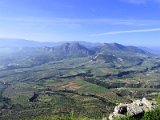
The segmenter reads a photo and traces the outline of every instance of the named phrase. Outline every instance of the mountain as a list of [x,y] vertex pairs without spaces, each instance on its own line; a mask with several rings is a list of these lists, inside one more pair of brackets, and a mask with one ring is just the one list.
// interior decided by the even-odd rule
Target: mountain
[[147,52],[146,52],[136,47],[132,46],[124,46],[120,44],[116,43],[111,44],[107,43],[101,44],[97,46],[89,47],[85,47],[87,46],[82,45],[78,42],[72,42],[70,43],[65,43],[61,45],[53,47],[45,47],[45,50],[55,55],[56,56],[67,57],[83,57],[95,55],[100,55],[101,53],[101,56],[109,55],[117,55],[117,57],[122,55],[129,56],[130,56],[130,53],[132,56],[137,55],[144,55],[149,53]]
[[126,46],[116,43],[106,43],[102,44],[94,43],[89,45],[89,43],[87,42],[71,42],[65,43],[67,42],[53,43],[44,43],[33,41],[23,40],[17,39],[19,40],[14,40],[6,39],[6,42],[4,42],[0,41],[0,51],[0,55],[1,57],[0,62],[2,62],[8,64],[14,61],[18,64],[19,63],[23,63],[24,59],[20,59],[23,58],[28,59],[27,64],[26,62],[27,66],[29,62],[33,65],[41,64],[46,63],[50,61],[54,61],[68,59],[83,57],[89,57],[90,61],[99,61],[114,65],[117,64],[121,65],[123,64],[130,65],[134,65],[141,64],[147,57],[151,55],[147,52],[143,50],[133,46]]
[[89,44],[88,42],[72,42],[64,43],[66,42],[54,43],[43,43],[34,41],[24,40],[19,39],[17,40],[5,39],[5,43],[4,40],[0,40],[0,46],[1,50],[0,55],[3,54],[11,54],[15,56],[25,55],[34,57],[37,56],[47,56],[50,58],[63,59],[70,57],[70,58],[75,57],[82,57],[93,56],[93,57],[97,56],[96,58],[114,58],[115,60],[115,56],[118,60],[118,58],[124,58],[130,56],[130,57],[150,55],[149,53],[139,48],[132,46],[124,46],[120,44],[116,43],[106,43],[102,44],[94,43]]
[[141,64],[142,62],[150,56],[152,55],[150,53],[143,50],[139,48],[132,46],[125,46],[117,43],[113,43],[109,44],[110,43],[104,43],[104,44],[97,47],[94,47],[92,48],[95,52],[96,53],[92,60],[95,61],[99,61],[107,63],[112,64],[112,67],[116,65],[123,65],[132,66]]
[[49,56],[54,56],[52,57],[56,60],[60,60],[70,58],[70,59],[80,57],[89,57],[90,61],[94,62],[94,61],[102,63],[107,63],[111,65],[111,67],[113,67],[117,65],[119,66],[124,65],[129,66],[133,66],[142,64],[144,60],[151,56],[151,54],[139,48],[132,46],[126,46],[116,43],[110,43],[112,44],[107,43],[101,44],[97,46],[89,47],[88,48],[82,45],[78,42],[73,42],[69,43],[65,43],[59,46],[51,47],[45,47],[44,51],[49,53]]
[[[55,52],[57,48],[57,50],[58,52],[60,48],[60,50],[63,54],[67,54],[65,53],[68,47],[68,50],[73,50],[75,53],[75,50],[78,50],[82,52],[79,52],[78,54],[82,53],[82,56],[86,56],[83,54],[92,54],[98,52],[98,51],[101,52],[103,52],[101,51],[110,53],[121,52],[128,52],[144,54],[148,51],[154,53],[156,53],[152,51],[158,51],[158,49],[140,49],[136,47],[130,46],[124,46],[120,44],[116,43],[110,43],[112,44],[106,43],[94,43],[82,41],[76,41],[78,42],[73,41],[67,42],[41,42],[29,40],[21,39],[14,39],[0,38],[0,48],[16,48],[33,47],[55,47]],[[85,49],[83,53],[81,50],[80,49]],[[70,52],[70,54],[73,54],[73,52]]]
[[51,47],[58,46],[62,45],[66,43],[77,43],[77,42],[82,45],[86,47],[87,48],[94,47],[101,44],[102,43],[94,43],[82,41],[76,41],[78,42],[73,41],[69,41],[57,42],[41,42],[29,40],[21,39],[13,39],[9,38],[11,39],[5,38],[0,38],[0,48],[8,48],[23,47],[46,47],[44,46]]
[[132,53],[146,54],[147,52],[137,47],[131,46],[124,46],[120,44],[116,43],[110,43],[112,44],[106,43],[102,44],[104,45],[99,46],[99,49],[102,51],[107,52],[111,52],[111,53],[115,52],[119,52]]
[[65,57],[84,57],[89,56],[95,54],[95,52],[78,43],[79,42],[75,42],[71,43],[65,43],[59,46],[53,47],[45,47],[46,50],[51,52],[55,55],[57,56],[61,56],[62,58]]
[[104,43],[95,43],[83,41],[77,41],[79,44],[85,46],[86,48],[90,48],[102,45]]

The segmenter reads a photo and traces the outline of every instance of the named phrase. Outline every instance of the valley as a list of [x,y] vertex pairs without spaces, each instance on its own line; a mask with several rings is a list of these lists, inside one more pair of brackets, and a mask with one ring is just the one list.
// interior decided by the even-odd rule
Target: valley
[[0,48],[1,52],[7,50],[7,54],[0,54],[1,58],[0,59],[0,119],[4,120],[9,119],[36,119],[37,117],[45,115],[50,116],[54,115],[59,116],[68,115],[73,112],[76,115],[81,115],[88,118],[96,119],[100,119],[109,115],[117,104],[122,103],[130,103],[134,100],[143,98],[152,99],[159,95],[160,89],[160,58],[157,56],[133,46],[124,46],[116,43],[108,44],[109,43],[99,44],[88,47],[76,42],[74,43],[64,43],[60,45],[52,47],[51,46],[47,47],[39,46],[41,47],[20,47]]

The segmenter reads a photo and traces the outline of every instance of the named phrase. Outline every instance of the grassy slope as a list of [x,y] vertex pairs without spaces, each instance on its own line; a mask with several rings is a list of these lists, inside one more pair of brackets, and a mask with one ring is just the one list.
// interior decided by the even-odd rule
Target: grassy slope
[[[154,62],[149,60],[148,60],[141,66],[136,66],[123,69],[109,68],[110,64],[101,61],[88,63],[89,59],[87,58],[77,58],[55,62],[51,62],[29,68],[24,68],[9,70],[5,70],[1,71],[0,76],[0,81],[5,82],[10,84],[3,92],[3,97],[7,97],[11,99],[11,104],[18,104],[24,106],[19,108],[15,107],[11,111],[8,115],[6,110],[2,115],[7,115],[7,117],[3,116],[2,118],[9,118],[16,115],[18,112],[21,118],[25,118],[29,115],[33,117],[45,114],[52,115],[68,115],[73,109],[75,112],[75,114],[81,114],[90,118],[95,118],[99,117],[106,116],[113,110],[113,106],[109,106],[108,103],[114,103],[127,102],[131,99],[140,97],[144,96],[144,91],[146,96],[154,97],[159,91],[159,90],[153,88],[147,89],[136,88],[116,89],[117,88],[109,89],[105,87],[91,82],[86,82],[86,77],[76,76],[78,77],[68,78],[68,76],[72,76],[81,73],[85,73],[89,70],[93,75],[91,78],[94,80],[99,80],[108,83],[117,84],[117,82],[127,83],[132,84],[137,84],[137,81],[147,86],[152,80],[159,81],[159,74],[160,70],[147,72],[142,74],[141,73],[117,78],[117,77],[110,78],[104,77],[108,74],[115,74],[122,71],[133,70],[145,69],[147,67],[151,67]],[[28,102],[28,99],[31,98],[34,92],[43,93],[47,88],[51,88],[51,92],[54,92],[54,87],[58,90],[67,89],[72,90],[77,93],[57,92],[50,96],[46,94],[42,94],[32,103]],[[92,96],[83,96],[78,94],[87,94],[85,93],[93,94],[100,97],[105,98],[103,99],[108,102],[104,103],[100,100]],[[47,119],[54,118],[53,116],[45,118]],[[68,87],[68,85],[73,85],[75,86]]]

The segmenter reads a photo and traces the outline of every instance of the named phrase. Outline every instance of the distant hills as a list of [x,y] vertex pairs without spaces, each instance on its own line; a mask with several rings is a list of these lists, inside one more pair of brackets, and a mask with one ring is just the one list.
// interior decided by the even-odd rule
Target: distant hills
[[[53,55],[57,57],[55,58],[72,57],[83,57],[100,54],[104,56],[105,55],[113,55],[119,56],[119,54],[129,54],[134,56],[136,54],[147,54],[151,53],[155,54],[159,54],[160,49],[156,48],[137,47],[131,46],[124,46],[120,44],[116,43],[93,43],[82,41],[61,42],[41,42],[28,40],[22,39],[6,39],[0,38],[0,48],[23,48],[23,53],[25,51],[24,48],[30,47],[34,50],[38,48],[39,48],[38,51],[43,53],[44,52],[48,52],[48,54],[52,54]],[[45,48],[44,50],[40,49],[41,47]],[[31,49],[30,52],[32,51]]]
[[[65,42],[41,42],[29,40],[21,39],[14,39],[0,38],[0,45],[1,49],[3,46],[3,48],[10,47],[45,47],[45,46],[49,47],[58,46],[68,42],[67,40],[67,42],[63,41]],[[87,47],[91,47],[96,46],[102,43],[93,43],[82,41],[77,41],[82,45]],[[71,43],[75,43],[74,41],[69,41],[70,44]]]
[[56,56],[58,56],[62,58],[69,57],[84,57],[89,56],[95,54],[95,51],[92,50],[84,46],[77,42],[73,42],[75,43],[65,43],[61,45],[53,47],[45,47],[45,50],[48,51]]
[[89,57],[90,61],[99,61],[109,63],[114,65],[117,64],[121,65],[122,64],[126,64],[133,65],[140,64],[143,60],[151,55],[150,53],[137,47],[131,46],[126,46],[116,43],[90,43],[81,41],[79,42],[63,42],[57,43],[51,42],[53,43],[41,42],[31,41],[27,40],[15,39],[6,39],[4,40],[0,40],[0,57],[1,55],[4,60],[2,61],[5,62],[5,59],[9,59],[15,57],[17,62],[18,61],[22,59],[20,58],[24,58],[28,59],[28,62],[32,62],[34,64],[39,64],[46,63],[50,61],[55,61],[59,60],[76,58],[81,57]]
[[131,53],[131,55],[144,54],[149,54],[149,53],[136,47],[130,46],[124,46],[120,44],[116,43],[111,43],[113,44],[106,43],[91,47],[87,47],[78,42],[74,42],[70,43],[65,43],[61,45],[52,47],[45,47],[45,51],[46,50],[57,56],[70,57],[83,57],[102,54],[105,55],[117,55],[115,56],[126,55],[124,56],[129,55],[129,57]]
[[112,52],[125,52],[140,53],[144,54],[147,53],[143,50],[137,47],[131,46],[124,46],[120,44],[116,43],[110,43],[112,44],[107,43],[103,43],[105,44],[99,46],[99,48],[101,51]]
[[[90,52],[92,53],[96,51],[91,48],[96,47],[97,47],[97,51],[98,49],[100,50],[105,49],[113,51],[114,50],[118,51],[118,50],[122,51],[126,51],[139,52],[144,53],[144,51],[145,51],[149,52],[153,54],[160,55],[160,48],[158,47],[141,47],[125,46],[124,48],[124,46],[117,43],[108,44],[108,43],[103,44],[101,43],[95,43],[83,41],[72,41],[56,42],[41,42],[29,40],[21,39],[14,39],[0,38],[0,48],[12,48],[19,47],[17,48],[30,47],[50,47],[61,46],[61,48],[64,44],[67,45],[67,43],[75,43],[76,46],[76,43],[80,43],[78,44],[82,46],[80,47],[84,47],[90,49],[90,48],[94,51],[88,51],[90,54]],[[98,48],[99,46],[100,48],[100,49]],[[58,49],[57,47],[56,49]]]

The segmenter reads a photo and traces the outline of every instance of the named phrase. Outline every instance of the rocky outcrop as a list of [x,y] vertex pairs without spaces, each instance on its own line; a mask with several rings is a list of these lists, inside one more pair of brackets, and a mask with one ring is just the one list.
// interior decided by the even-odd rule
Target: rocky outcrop
[[124,116],[129,115],[131,117],[139,117],[144,115],[144,113],[150,111],[148,110],[152,110],[156,108],[156,103],[152,101],[150,101],[145,98],[141,99],[143,100],[138,100],[131,102],[133,103],[127,104],[122,104],[122,103],[115,107],[114,111],[111,115],[110,113],[109,120],[115,120],[115,118],[120,117],[126,117]]

